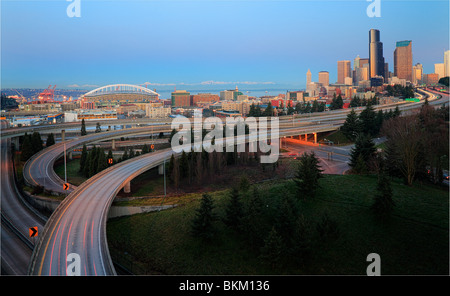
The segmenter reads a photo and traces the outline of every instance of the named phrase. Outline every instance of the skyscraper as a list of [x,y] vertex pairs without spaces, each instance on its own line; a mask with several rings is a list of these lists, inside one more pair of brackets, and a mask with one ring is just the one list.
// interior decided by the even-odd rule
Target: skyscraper
[[445,77],[450,76],[450,50],[448,50],[444,52],[444,75]]
[[345,78],[347,77],[351,77],[351,63],[349,60],[345,60],[343,61],[339,61],[337,62],[338,72],[338,78],[337,83],[340,84],[344,84],[345,82]]
[[394,76],[395,76],[401,79],[405,79],[411,82],[413,81],[412,70],[412,41],[402,41],[396,42],[396,47],[394,51]]
[[311,72],[309,68],[306,75],[306,88],[308,88],[308,86],[311,82]]
[[418,63],[414,66],[413,67],[413,83],[417,84],[421,84],[423,80],[423,68],[422,64]]
[[434,73],[438,74],[439,79],[445,77],[445,68],[444,63],[437,63],[439,64],[434,64],[434,69],[435,69]]
[[369,78],[376,76],[384,76],[385,69],[385,65],[383,54],[383,45],[380,41],[380,31],[372,28],[369,32]]
[[318,75],[318,82],[324,86],[324,87],[329,86],[329,72],[327,71],[320,71]]

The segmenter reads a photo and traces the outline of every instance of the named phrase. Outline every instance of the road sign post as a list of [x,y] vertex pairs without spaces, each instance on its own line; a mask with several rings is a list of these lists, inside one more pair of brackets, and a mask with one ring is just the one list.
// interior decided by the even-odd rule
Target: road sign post
[[34,227],[30,227],[29,230],[29,237],[37,237],[38,233],[38,227],[36,226]]

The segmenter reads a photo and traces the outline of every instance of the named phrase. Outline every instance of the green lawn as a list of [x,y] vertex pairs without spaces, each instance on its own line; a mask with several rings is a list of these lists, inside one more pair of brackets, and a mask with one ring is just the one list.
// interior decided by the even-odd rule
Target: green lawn
[[[121,260],[125,258],[134,262],[133,267],[142,267],[135,273],[174,274],[365,274],[368,263],[365,259],[369,253],[378,253],[381,257],[381,274],[449,274],[448,234],[449,214],[449,202],[447,190],[426,185],[405,186],[399,181],[391,181],[396,205],[390,219],[380,220],[370,211],[377,180],[375,176],[329,175],[320,180],[321,187],[314,199],[296,201],[301,214],[312,223],[317,223],[325,211],[338,223],[340,234],[337,240],[324,242],[319,240],[315,243],[309,262],[300,266],[290,262],[290,258],[283,258],[284,265],[273,269],[258,258],[259,248],[248,244],[246,234],[240,235],[232,231],[219,219],[215,224],[217,231],[215,239],[209,243],[204,243],[190,235],[191,222],[199,205],[201,194],[192,194],[184,196],[181,206],[163,211],[112,219],[107,222],[108,243],[114,259]],[[277,181],[258,184],[268,215],[276,216],[282,196],[296,196],[296,188],[293,181]],[[211,193],[216,206],[215,213],[220,217],[224,217],[225,205],[229,198],[227,190]]]
[[[68,183],[78,186],[82,183],[87,179],[83,174],[79,172],[80,162],[80,158],[76,158],[67,162],[67,179]],[[55,163],[54,169],[56,174],[64,181],[65,175],[64,162],[60,161],[57,163]]]

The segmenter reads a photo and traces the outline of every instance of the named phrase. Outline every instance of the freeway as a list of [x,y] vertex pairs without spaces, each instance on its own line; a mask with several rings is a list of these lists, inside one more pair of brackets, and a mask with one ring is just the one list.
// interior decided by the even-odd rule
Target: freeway
[[[73,252],[80,256],[82,264],[81,273],[88,275],[115,274],[108,251],[105,231],[106,223],[106,215],[110,205],[116,194],[125,184],[141,173],[151,168],[159,165],[173,153],[171,148],[128,160],[101,172],[82,184],[67,197],[56,210],[45,227],[43,234],[35,250],[30,270],[30,274],[66,274],[68,265],[67,256]],[[330,122],[345,120],[346,112],[336,112],[336,114],[324,115],[319,118],[308,118],[309,126],[296,126],[295,117],[291,117],[293,126],[289,127],[288,121],[284,122],[279,136],[286,136],[317,131],[321,128],[338,128],[333,124],[323,124],[324,120]],[[57,157],[62,153],[60,144],[59,151],[54,151],[53,158]],[[407,104],[400,109],[408,110],[412,104]],[[45,161],[53,161],[51,157]],[[91,141],[92,139],[83,138],[87,141]],[[50,168],[46,167],[47,174]],[[449,102],[447,97],[444,101]],[[311,124],[314,119],[315,123]]]
[[[41,238],[34,251],[30,271],[34,275],[66,275],[71,261],[67,261],[67,256],[74,253],[78,255],[81,261],[80,270],[80,275],[114,275],[115,271],[110,258],[107,246],[106,231],[106,217],[113,199],[126,183],[147,170],[159,166],[175,152],[171,148],[139,156],[117,164],[97,174],[83,183],[75,190],[68,195],[52,215],[45,227]],[[290,135],[291,131],[281,131],[280,136]]]
[[21,196],[15,185],[9,139],[2,139],[1,144],[1,215],[2,222],[1,225],[1,258],[2,274],[15,275],[26,275],[32,251],[36,238],[29,238],[29,227],[38,227],[38,231],[43,229],[46,218],[41,215],[30,206]]
[[[61,180],[56,174],[53,169],[54,162],[60,157],[64,155],[64,148],[67,152],[86,143],[95,143],[101,141],[111,140],[126,135],[148,135],[150,132],[148,127],[139,127],[141,128],[136,128],[96,133],[74,139],[53,145],[41,151],[28,160],[24,167],[24,176],[26,183],[32,186],[40,185],[50,191],[61,193],[67,193],[63,188],[64,180]],[[170,126],[160,126],[152,128],[153,133],[162,131],[166,132],[170,131]],[[72,185],[68,192],[72,191],[74,187]]]
[[[63,191],[63,185],[64,181],[59,178],[53,170],[53,166],[56,159],[64,154],[64,145],[59,143],[36,154],[26,163],[24,170],[24,176],[26,183],[32,186],[41,185],[47,190],[63,194],[70,193],[75,187],[71,185],[68,191]],[[350,110],[346,109],[319,113],[309,114],[282,116],[280,118],[280,130],[290,131],[290,135],[295,135],[336,130],[344,122],[347,115]],[[167,132],[171,131],[170,125],[156,123],[153,125],[143,127],[104,132],[96,134],[92,134],[65,142],[67,151],[73,149],[86,143],[90,143],[104,141],[127,135],[143,135],[151,133]],[[408,111],[420,106],[422,102],[416,103],[397,103],[375,106],[375,110],[389,110],[398,105],[401,111]],[[432,93],[426,90],[420,91],[429,96],[430,104],[442,104],[442,102],[448,102],[448,95],[439,99]],[[354,108],[357,113],[362,111],[364,107]]]

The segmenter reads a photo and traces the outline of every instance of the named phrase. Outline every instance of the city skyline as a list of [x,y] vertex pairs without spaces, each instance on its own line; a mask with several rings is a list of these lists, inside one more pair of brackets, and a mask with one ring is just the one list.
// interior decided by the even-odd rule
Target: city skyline
[[[444,51],[448,50],[448,1],[419,1],[407,4],[401,1],[383,1],[381,18],[369,18],[366,14],[367,3],[356,1],[292,1],[277,3],[262,1],[245,2],[231,1],[207,3],[200,1],[167,4],[159,1],[135,1],[127,2],[81,1],[82,13],[80,18],[69,18],[65,13],[68,3],[41,1],[26,4],[2,1],[2,88],[44,88],[50,84],[56,84],[60,88],[90,88],[119,82],[123,83],[142,84],[150,82],[149,87],[160,89],[173,89],[178,86],[195,86],[227,89],[236,85],[248,89],[273,88],[306,89],[305,73],[309,68],[313,74],[312,80],[317,81],[317,72],[328,71],[330,83],[337,81],[336,63],[340,60],[354,60],[358,55],[362,58],[369,58],[367,32],[371,29],[380,30],[384,58],[393,73],[393,54],[396,43],[401,40],[410,40],[414,41],[413,64],[422,63],[425,73],[433,73],[435,64],[444,62]],[[421,25],[409,22],[408,28],[399,25],[419,13],[429,15],[433,12],[433,17],[426,17]],[[354,21],[359,26],[353,26],[335,19],[337,27],[333,27],[333,12],[339,5],[342,17]],[[311,28],[304,26],[315,19],[310,14],[320,8],[321,24]],[[191,21],[185,26],[179,26],[178,20],[171,23],[168,19],[179,20],[188,15]],[[145,13],[151,13],[153,20],[148,20]],[[114,24],[114,19],[124,20]]]

